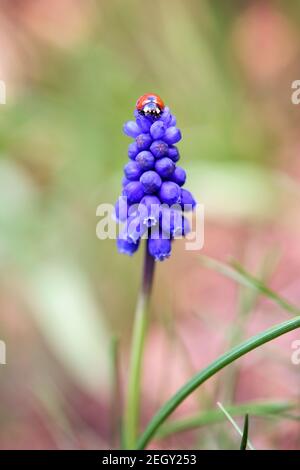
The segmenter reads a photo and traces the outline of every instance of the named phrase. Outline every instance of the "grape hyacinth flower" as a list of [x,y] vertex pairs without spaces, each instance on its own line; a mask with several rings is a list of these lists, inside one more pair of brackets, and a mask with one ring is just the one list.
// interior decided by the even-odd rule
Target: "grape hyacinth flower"
[[[135,140],[129,144],[128,151],[129,162],[125,163],[122,195],[116,205],[116,219],[121,223],[126,223],[117,240],[117,245],[119,252],[131,255],[137,251],[142,237],[147,237],[147,248],[150,255],[157,261],[162,261],[170,256],[173,237],[184,236],[190,231],[189,225],[183,214],[183,210],[193,210],[196,203],[191,193],[183,187],[186,180],[185,170],[177,164],[180,157],[176,144],[181,140],[181,132],[176,126],[176,119],[158,96],[153,94],[147,94],[139,98],[134,114],[135,120],[125,122],[123,129],[125,134]],[[170,218],[165,208],[175,211],[175,215]],[[175,218],[177,226],[174,230],[174,222]]]
[[193,210],[196,203],[191,193],[183,187],[186,180],[186,173],[177,163],[180,157],[176,144],[181,140],[181,132],[176,126],[176,119],[158,96],[153,94],[146,94],[139,98],[134,114],[135,120],[126,122],[123,128],[125,134],[134,139],[129,145],[128,150],[129,161],[124,166],[123,191],[115,206],[115,217],[118,222],[124,225],[117,239],[117,245],[119,252],[131,255],[137,251],[140,245],[141,238],[146,237],[146,242],[143,275],[134,321],[126,403],[124,419],[124,442],[127,449],[132,449],[136,447],[139,424],[139,412],[141,365],[141,359],[143,355],[145,332],[147,322],[149,301],[153,281],[155,261],[162,261],[170,256],[172,243],[175,237],[186,235],[190,230],[190,225],[184,215],[184,210]]

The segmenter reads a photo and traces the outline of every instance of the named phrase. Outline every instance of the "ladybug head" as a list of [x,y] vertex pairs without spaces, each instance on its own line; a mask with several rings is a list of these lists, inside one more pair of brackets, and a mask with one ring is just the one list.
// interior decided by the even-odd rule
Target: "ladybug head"
[[136,108],[140,114],[141,114],[148,117],[158,118],[161,114],[164,108],[164,104],[162,100],[158,95],[152,94],[145,94],[138,99],[136,106]]

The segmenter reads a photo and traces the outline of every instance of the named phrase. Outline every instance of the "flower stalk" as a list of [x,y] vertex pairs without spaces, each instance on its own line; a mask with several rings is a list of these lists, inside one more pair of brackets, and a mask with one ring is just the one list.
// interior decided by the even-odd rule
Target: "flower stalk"
[[127,392],[127,400],[124,418],[123,437],[125,448],[130,449],[134,449],[136,445],[139,425],[140,398],[141,380],[141,367],[145,340],[145,336],[148,320],[148,313],[150,300],[150,296],[153,282],[155,261],[149,253],[146,240],[145,249],[143,275],[142,282],[137,302],[134,321],[131,350],[129,373]]

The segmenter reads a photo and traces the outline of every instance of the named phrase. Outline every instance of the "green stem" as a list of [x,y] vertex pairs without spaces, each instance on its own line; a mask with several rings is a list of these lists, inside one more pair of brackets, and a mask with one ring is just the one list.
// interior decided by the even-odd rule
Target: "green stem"
[[143,274],[143,279],[137,303],[133,329],[131,351],[129,372],[127,396],[127,401],[124,418],[124,441],[126,449],[134,449],[136,445],[139,423],[141,369],[148,315],[148,310],[151,290],[153,281],[154,269],[154,258],[149,255],[146,241]]
[[243,343],[233,348],[221,356],[203,370],[190,379],[183,387],[164,404],[152,419],[138,441],[137,449],[142,449],[147,445],[158,429],[161,425],[168,417],[194,390],[219,371],[242,356],[254,349],[288,332],[300,327],[300,316],[282,323],[254,336]]

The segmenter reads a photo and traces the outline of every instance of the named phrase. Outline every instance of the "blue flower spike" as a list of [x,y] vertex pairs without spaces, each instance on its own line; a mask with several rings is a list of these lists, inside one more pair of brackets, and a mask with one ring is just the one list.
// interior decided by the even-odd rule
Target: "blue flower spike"
[[[186,180],[186,171],[180,166],[176,165],[180,157],[176,144],[181,140],[181,132],[176,126],[176,119],[170,112],[158,95],[148,93],[138,99],[134,113],[135,120],[128,121],[123,125],[123,130],[126,135],[134,139],[128,148],[128,155],[129,159],[124,168],[123,188],[122,195],[116,205],[116,218],[118,222],[126,224],[117,241],[117,247],[120,253],[131,255],[137,251],[142,237],[147,238],[148,253],[157,261],[163,261],[171,255],[172,240],[177,237],[186,235],[190,230],[189,224],[184,215],[184,211],[195,209],[196,201],[188,190],[182,188]],[[124,198],[127,202],[128,207],[124,209]]]

